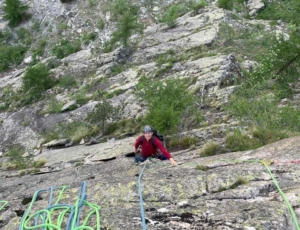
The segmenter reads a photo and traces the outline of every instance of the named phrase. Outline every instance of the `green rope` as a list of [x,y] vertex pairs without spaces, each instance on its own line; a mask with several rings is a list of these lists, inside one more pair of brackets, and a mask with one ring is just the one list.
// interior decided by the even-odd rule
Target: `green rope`
[[[69,225],[68,230],[101,230],[100,220],[100,216],[99,209],[100,211],[100,206],[88,202],[88,201],[81,199],[77,200],[74,206],[66,204],[59,204],[62,196],[67,186],[62,186],[57,189],[61,189],[57,198],[54,205],[49,207],[46,209],[39,210],[33,214],[29,215],[30,212],[39,192],[44,192],[49,190],[36,191],[30,204],[25,214],[22,219],[19,230],[24,230],[39,229],[41,228],[47,230],[66,230],[66,226],[65,220],[71,218],[70,227]],[[76,221],[79,217],[82,206],[88,207],[92,210],[88,212],[86,218],[83,220],[83,224],[79,226]],[[93,216],[96,216],[96,222],[97,228],[95,229],[87,225]],[[56,214],[56,222],[53,218],[54,214]],[[37,219],[43,222],[41,223],[37,223]],[[58,214],[53,213],[59,211]]]
[[[0,212],[8,203],[8,202],[3,200],[0,200]],[[2,202],[2,207],[1,205]]]
[[265,168],[266,168],[268,172],[271,177],[274,184],[277,188],[279,192],[284,200],[289,210],[292,217],[292,218],[297,230],[300,230],[296,215],[292,207],[284,193],[281,189],[277,181],[271,171],[269,167],[268,166],[268,162],[267,162],[264,160],[256,160],[258,159],[250,160],[232,160],[220,159],[223,161],[240,162],[257,162],[263,164]]

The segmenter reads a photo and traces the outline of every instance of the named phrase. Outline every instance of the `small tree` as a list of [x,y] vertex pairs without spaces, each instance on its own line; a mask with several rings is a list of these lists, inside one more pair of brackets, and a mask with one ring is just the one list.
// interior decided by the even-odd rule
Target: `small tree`
[[[197,99],[193,95],[189,93],[188,89],[188,85],[185,80],[177,79],[170,79],[172,80],[158,81],[154,81],[148,80],[140,82],[138,86],[137,96],[141,98],[147,105],[148,109],[145,120],[149,123],[154,125],[156,129],[163,133],[167,132],[171,133],[175,132],[177,127],[180,122],[182,122],[181,117],[186,111],[188,109],[194,108],[195,113],[197,113],[196,103]],[[196,114],[190,114],[190,116],[196,116]],[[186,117],[182,119],[188,119]]]
[[218,0],[217,3],[218,7],[225,9],[230,10],[233,8],[233,1],[231,0]]
[[120,41],[122,42],[123,46],[127,48],[129,45],[129,39],[133,34],[137,32],[137,33],[141,34],[143,30],[143,26],[142,24],[138,22],[139,18],[138,13],[138,7],[132,4],[130,1],[126,0],[115,0],[112,4],[110,8],[112,14],[112,18],[116,21],[116,31],[112,33],[112,37],[110,42],[112,46],[113,45]]
[[23,92],[29,94],[30,100],[30,101],[35,100],[37,100],[42,94],[46,90],[51,88],[55,85],[55,81],[50,77],[50,73],[48,69],[45,64],[38,64],[38,65],[28,68],[22,80],[23,85],[22,86]]
[[174,28],[177,24],[176,19],[177,21],[177,18],[188,12],[189,8],[185,6],[182,4],[174,4],[176,5],[172,5],[165,14],[161,17],[160,22],[167,24],[168,28]]
[[105,122],[109,119],[116,115],[118,112],[118,108],[113,107],[111,103],[106,99],[103,99],[103,101],[95,106],[94,110],[89,114],[87,119],[91,122],[94,123],[100,123],[102,133],[104,134],[105,132]]
[[9,21],[9,26],[15,27],[15,26],[19,25],[22,21],[27,20],[30,16],[31,15],[27,13],[27,11],[29,7],[25,4],[23,3],[19,0],[5,0],[3,10],[5,14],[4,15],[4,19],[8,21]]

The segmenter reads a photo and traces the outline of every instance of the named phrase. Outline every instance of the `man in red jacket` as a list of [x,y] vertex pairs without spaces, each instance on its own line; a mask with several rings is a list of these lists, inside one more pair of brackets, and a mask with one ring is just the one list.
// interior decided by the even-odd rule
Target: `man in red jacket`
[[[144,162],[147,158],[152,157],[158,158],[158,159],[162,160],[166,160],[168,159],[173,166],[177,166],[177,162],[173,159],[171,155],[165,148],[158,138],[154,136],[151,127],[147,124],[144,128],[144,135],[139,136],[135,144],[135,163],[142,162]],[[141,147],[141,156],[137,155],[137,151],[140,145]],[[159,150],[160,150],[162,154],[158,156],[156,154],[158,149]]]

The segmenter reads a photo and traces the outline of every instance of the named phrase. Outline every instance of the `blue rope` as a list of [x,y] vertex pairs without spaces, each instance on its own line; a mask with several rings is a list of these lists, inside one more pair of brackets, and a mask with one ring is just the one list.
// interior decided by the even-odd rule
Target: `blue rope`
[[82,211],[82,207],[87,197],[86,190],[86,183],[84,180],[81,185],[80,191],[79,191],[78,195],[79,203],[78,207],[79,207],[77,218],[76,227],[78,227],[80,222],[80,216]]
[[[23,223],[25,220],[30,210],[30,208],[28,208],[24,213],[21,219],[20,225],[19,226],[19,230],[22,230],[23,228]],[[31,207],[36,200],[39,193],[44,192],[49,190],[47,189],[42,189],[44,190],[39,190],[35,192],[30,205]]]
[[[35,192],[30,205],[23,215],[21,222],[19,226],[19,230],[23,230],[23,224],[26,218],[27,218],[32,206],[36,201],[39,194],[45,192],[49,192],[50,194],[48,202],[48,206],[45,210],[44,212],[40,213],[37,214],[35,218],[35,226],[38,226],[41,220],[41,224],[45,224],[45,221],[47,217],[47,210],[51,210],[56,208],[59,207],[68,207],[70,211],[70,214],[67,223],[66,230],[70,230],[70,229],[78,227],[80,219],[80,215],[82,210],[82,206],[83,206],[87,196],[86,191],[86,181],[82,182],[80,190],[78,194],[79,204],[77,207],[78,214],[75,218],[75,210],[74,206],[67,204],[53,204],[53,194],[54,190],[60,189],[62,187],[51,187],[47,189],[45,189],[39,190]],[[43,226],[42,229],[43,230],[47,229],[48,227]]]
[[142,194],[141,181],[140,183],[143,173],[143,172],[148,162],[148,158],[145,162],[145,163],[139,175],[138,180],[138,188],[140,201],[140,205],[142,220],[142,224],[143,230],[146,230],[147,229],[146,226],[145,216],[143,202]]

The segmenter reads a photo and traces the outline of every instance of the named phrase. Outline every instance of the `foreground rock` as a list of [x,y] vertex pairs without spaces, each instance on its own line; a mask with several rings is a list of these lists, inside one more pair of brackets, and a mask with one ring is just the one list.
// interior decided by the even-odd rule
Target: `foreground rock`
[[[198,154],[199,150],[177,152],[172,155],[181,163],[178,167],[171,167],[169,162],[148,163],[142,179],[143,197],[148,229],[193,229],[216,230],[244,229],[281,230],[294,229],[291,214],[266,169],[258,160],[266,159],[275,161],[269,168],[290,203],[299,222],[300,217],[299,184],[300,174],[299,165],[291,162],[300,158],[300,137],[294,137],[252,151],[238,152],[209,157],[200,158]],[[74,168],[75,161],[83,150],[75,147],[68,148],[66,152],[55,150],[46,152],[40,155],[47,154],[48,168],[68,158],[69,168],[63,168],[59,171],[46,174],[29,175],[6,179],[7,173],[1,172],[0,187],[0,200],[6,200],[10,203],[4,210],[0,211],[0,228],[7,230],[16,229],[35,191],[53,186],[70,185],[62,199],[62,203],[74,204],[82,181],[87,181],[87,201],[101,206],[101,228],[106,229],[141,229],[140,211],[137,179],[143,166],[133,166],[133,158],[126,158],[125,153],[131,152],[133,138],[89,146],[80,146],[86,148],[85,153],[95,153],[88,159],[94,163]],[[44,194],[35,204],[34,211],[47,207],[48,195]],[[106,158],[101,156],[101,152],[106,152]]]

